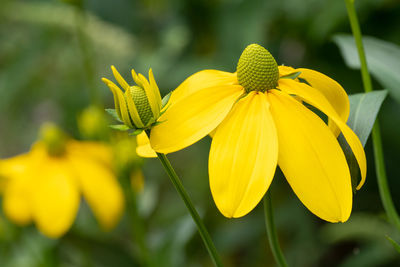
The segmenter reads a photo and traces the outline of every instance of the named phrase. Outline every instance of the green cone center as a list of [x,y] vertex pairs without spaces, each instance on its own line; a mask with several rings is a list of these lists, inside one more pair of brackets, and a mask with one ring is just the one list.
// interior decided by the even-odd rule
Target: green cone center
[[278,66],[273,56],[263,47],[257,44],[251,44],[246,47],[239,59],[237,66],[237,75],[239,84],[243,86],[247,92],[254,91],[258,91],[265,92],[266,90],[276,88],[279,77],[279,73]]
[[138,86],[131,86],[130,88],[130,92],[132,96],[134,102],[140,118],[143,124],[146,125],[150,120],[153,116],[153,115],[150,104],[149,104],[146,93],[145,93],[144,89]]

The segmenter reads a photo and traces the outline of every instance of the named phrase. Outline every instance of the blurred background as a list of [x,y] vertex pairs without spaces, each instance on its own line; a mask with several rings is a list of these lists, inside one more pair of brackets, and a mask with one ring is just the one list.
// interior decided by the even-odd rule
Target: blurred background
[[[243,49],[250,43],[259,43],[271,52],[279,64],[315,69],[335,79],[351,94],[363,91],[360,72],[346,67],[338,48],[332,41],[332,35],[339,33],[351,33],[344,1],[294,0],[269,1],[263,0],[116,0],[112,1],[78,0],[31,0],[23,1],[1,0],[0,5],[0,158],[6,158],[29,150],[30,146],[37,138],[40,125],[48,120],[54,122],[76,139],[84,139],[76,121],[85,108],[94,102],[105,108],[114,108],[112,93],[101,81],[101,77],[112,78],[110,65],[114,65],[129,82],[131,68],[147,76],[148,68],[152,68],[162,96],[174,89],[188,76],[202,69],[214,69],[235,71],[237,61]],[[371,145],[369,141],[366,146],[368,173],[366,185],[355,195],[352,217],[344,224],[329,224],[312,215],[295,196],[282,175],[278,173],[270,189],[275,207],[275,217],[282,248],[290,266],[400,266],[399,255],[387,240],[386,235],[399,242],[400,235],[395,228],[386,222],[377,187]],[[41,235],[34,226],[17,227],[0,212],[0,267],[46,266],[140,266],[140,249],[131,230],[126,213],[116,228],[106,233],[101,230],[83,199],[77,219],[68,233],[56,241]],[[208,137],[188,148],[170,155],[171,160],[204,220],[226,266],[275,266],[268,244],[264,222],[262,204],[242,219],[227,219],[218,212],[212,199],[208,184],[207,163],[210,141]],[[138,213],[143,226],[143,233],[154,266],[212,266],[206,250],[186,209],[158,161],[154,158],[137,163],[143,166],[144,188],[137,195]],[[363,33],[400,45],[400,6],[398,0],[364,0],[356,2]],[[384,103],[380,115],[389,183],[395,205],[400,209],[400,169],[398,152],[400,148],[400,104],[388,96]],[[374,80],[375,89],[382,89],[381,85]]]

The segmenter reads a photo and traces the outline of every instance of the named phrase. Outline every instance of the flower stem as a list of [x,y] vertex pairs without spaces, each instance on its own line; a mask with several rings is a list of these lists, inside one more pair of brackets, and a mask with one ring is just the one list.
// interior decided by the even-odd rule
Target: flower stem
[[146,241],[144,234],[144,227],[142,219],[138,213],[137,202],[137,197],[132,187],[128,174],[126,174],[121,180],[125,194],[128,212],[130,226],[132,235],[135,239],[138,245],[140,252],[140,260],[142,266],[151,266],[149,250],[147,246]]
[[[378,119],[377,119],[372,130],[372,137],[374,152],[376,173],[379,190],[382,203],[388,217],[389,221],[395,225],[400,231],[400,218],[394,206],[388,185],[384,158],[380,128]],[[365,92],[371,92],[373,89],[370,75],[368,69],[365,53],[362,41],[362,36],[354,4],[354,0],[345,0],[348,16],[358,52],[360,61],[363,84]]]
[[184,187],[165,154],[157,153],[157,155],[167,173],[175,187],[178,192],[183,200],[193,219],[198,229],[200,235],[212,259],[215,266],[223,266],[220,259],[216,249],[209,234],[207,230],[188,195]]
[[264,210],[266,227],[267,231],[268,239],[272,253],[276,261],[280,267],[286,267],[288,266],[285,259],[280,247],[274,222],[273,215],[273,209],[271,197],[271,193],[267,191],[267,193],[264,197]]

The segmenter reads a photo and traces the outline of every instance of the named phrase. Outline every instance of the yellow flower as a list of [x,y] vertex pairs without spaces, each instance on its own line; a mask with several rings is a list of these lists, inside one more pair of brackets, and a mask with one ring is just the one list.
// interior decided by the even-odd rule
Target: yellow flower
[[149,71],[149,82],[142,74],[138,74],[132,69],[132,75],[133,79],[137,85],[130,86],[121,76],[114,66],[110,66],[115,78],[119,84],[125,91],[124,93],[112,82],[104,77],[102,80],[110,89],[114,96],[114,99],[116,112],[120,120],[128,127],[132,129],[146,129],[155,123],[160,115],[162,104],[160,93],[151,69]]
[[64,138],[54,126],[46,126],[43,138],[32,146],[30,152],[0,161],[0,177],[6,180],[3,190],[3,210],[8,218],[19,225],[26,225],[33,221],[41,232],[50,238],[57,238],[63,235],[71,226],[76,216],[79,206],[81,192],[104,230],[109,230],[118,222],[124,208],[124,200],[122,191],[116,178],[111,170],[111,159],[112,152],[108,146],[93,142],[80,142]]
[[[352,207],[352,191],[350,173],[344,154],[336,138],[340,130],[351,148],[358,162],[361,173],[361,181],[357,189],[364,183],[366,175],[366,160],[363,148],[357,136],[346,124],[349,113],[349,102],[346,92],[337,82],[319,72],[308,69],[294,69],[290,67],[278,66],[271,54],[261,46],[252,44],[245,49],[239,60],[236,74],[214,70],[204,70],[193,75],[183,82],[171,95],[169,108],[159,119],[164,122],[152,128],[150,139],[153,150],[162,153],[169,153],[185,148],[209,134],[213,136],[209,157],[209,175],[211,192],[218,208],[225,217],[240,217],[245,215],[255,207],[266,192],[273,178],[277,164],[281,168],[288,182],[297,196],[312,213],[329,222],[344,222],[349,218]],[[304,105],[303,101],[324,113],[329,119],[329,128],[323,120]]]

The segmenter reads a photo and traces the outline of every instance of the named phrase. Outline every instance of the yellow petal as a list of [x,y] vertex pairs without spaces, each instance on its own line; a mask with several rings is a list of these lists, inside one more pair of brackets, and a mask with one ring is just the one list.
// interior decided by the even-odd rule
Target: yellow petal
[[25,175],[23,176],[19,174],[11,178],[4,191],[3,199],[2,203],[4,212],[7,217],[12,221],[17,224],[22,226],[27,224],[31,222],[32,218],[30,193],[32,189],[32,185],[29,181],[29,177]]
[[143,75],[139,73],[138,76],[138,78],[142,81],[140,82],[144,85],[143,88],[144,89],[152,111],[153,115],[157,117],[160,113],[160,107],[157,101],[156,100],[156,95],[154,91],[154,89]]
[[[305,79],[311,86],[320,91],[331,104],[338,114],[341,119],[345,122],[347,122],[350,112],[350,105],[348,97],[345,91],[339,83],[327,76],[319,72],[309,69],[304,68],[300,68],[295,70],[301,72],[299,77]],[[340,131],[333,122],[330,120],[329,125],[336,135],[337,137]]]
[[127,90],[126,93],[126,101],[130,115],[130,117],[134,123],[135,124],[135,128],[143,128],[144,126],[144,125],[137,110],[136,106],[133,100],[132,93],[131,95],[131,90]]
[[226,116],[234,103],[243,92],[243,87],[236,85],[222,86],[206,88],[198,91],[181,100],[171,105],[163,115],[159,119],[160,124],[152,128],[150,139],[151,145],[155,151],[162,153],[170,153],[184,148],[194,143],[202,138],[212,131]]
[[112,150],[110,146],[99,142],[87,141],[81,141],[69,140],[66,146],[67,152],[69,155],[73,154],[77,156],[89,157],[105,165],[111,166],[113,158],[112,157]]
[[137,143],[136,152],[140,157],[149,158],[157,157],[157,155],[155,151],[151,148],[149,139],[146,133],[144,132],[143,132],[136,136]]
[[252,92],[237,103],[224,121],[218,127],[212,142],[209,159],[209,170],[211,191],[215,202],[218,208],[225,217],[240,217],[245,215],[254,208],[265,194],[271,182],[275,172],[278,154],[278,146],[277,135],[274,122],[269,109],[269,104],[265,94],[256,92]]
[[52,158],[47,158],[37,168],[36,172],[41,174],[37,179],[32,201],[33,215],[34,219],[39,230],[45,235],[51,238],[57,238],[61,236],[70,228],[73,223],[77,213],[80,201],[79,192],[76,181],[69,165],[65,162],[65,158],[56,159]]
[[124,90],[128,90],[130,87],[129,85],[123,78],[113,65],[112,64],[111,68],[114,76],[117,81]]
[[[109,88],[112,92],[114,97],[115,107],[116,110],[118,115],[126,125],[132,128],[134,127],[130,119],[125,97],[121,90],[112,82],[106,78],[102,78],[102,80]],[[130,90],[126,91],[130,93]]]
[[302,202],[312,213],[325,220],[331,222],[344,222],[349,218],[352,207],[352,195],[351,180],[349,171],[345,157],[335,137],[326,124],[318,116],[288,95],[282,92],[273,89],[268,95],[271,105],[271,110],[276,126],[278,134],[279,148],[279,154],[278,163],[287,180],[295,193]]
[[280,65],[282,66],[278,66],[279,71],[279,75],[280,77],[288,75],[294,72],[295,72],[297,71],[293,68],[289,66],[288,66]]
[[366,158],[364,150],[362,145],[359,139],[355,133],[347,125],[339,116],[335,110],[324,95],[319,91],[308,85],[290,80],[284,81],[280,81],[280,88],[287,93],[291,94],[295,94],[300,97],[306,102],[312,105],[327,115],[335,124],[339,128],[353,152],[353,153],[357,160],[360,169],[361,175],[361,180],[357,188],[357,190],[361,188],[365,181],[366,175]]
[[238,84],[236,73],[233,73],[215,70],[204,70],[194,74],[189,77],[182,83],[173,91],[169,100],[169,103],[175,103],[179,101],[183,98],[201,89],[213,87]]
[[[161,108],[162,101],[159,89],[155,80],[154,75],[151,68],[150,67],[149,74],[149,80],[150,86],[154,93],[154,100],[152,100],[158,107],[158,109],[160,112]],[[157,117],[159,116],[159,112],[158,114],[155,114],[155,117]]]
[[70,156],[69,160],[73,168],[74,172],[79,179],[79,184],[85,198],[97,219],[104,230],[109,230],[114,227],[120,218],[124,208],[124,199],[122,190],[116,178],[109,168],[87,157],[82,157]]

